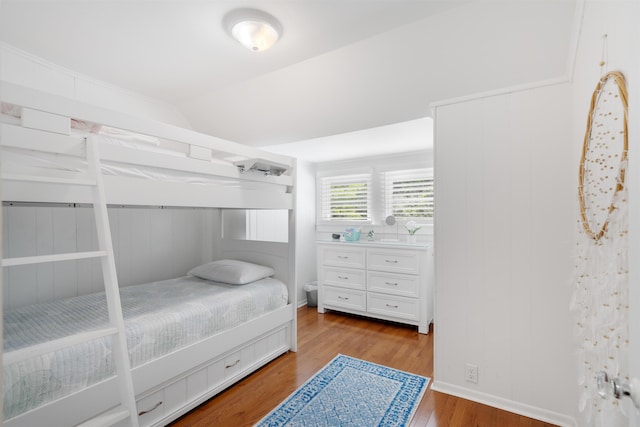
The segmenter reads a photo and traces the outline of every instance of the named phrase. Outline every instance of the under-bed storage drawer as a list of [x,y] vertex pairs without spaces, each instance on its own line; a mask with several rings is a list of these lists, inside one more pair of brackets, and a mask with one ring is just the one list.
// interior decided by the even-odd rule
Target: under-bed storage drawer
[[326,286],[324,292],[324,302],[326,306],[332,306],[361,311],[366,311],[366,292],[362,291]]
[[231,378],[243,371],[247,367],[254,361],[254,345],[250,345],[228,356],[224,360],[224,378],[227,379]]
[[165,397],[165,390],[161,390],[137,401],[137,408],[139,416],[139,422],[141,426],[151,425],[160,420],[164,417],[167,404]]
[[186,412],[235,382],[269,360],[282,353],[288,349],[290,333],[288,327],[284,326],[273,330],[249,343],[217,358],[184,376],[171,380],[137,401],[140,426],[152,426],[163,425]]

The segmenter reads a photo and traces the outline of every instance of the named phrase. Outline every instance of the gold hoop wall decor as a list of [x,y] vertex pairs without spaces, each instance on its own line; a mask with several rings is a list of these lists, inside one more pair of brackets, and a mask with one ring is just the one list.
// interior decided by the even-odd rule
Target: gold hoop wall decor
[[615,208],[617,195],[624,188],[628,143],[628,98],[625,79],[621,72],[614,71],[606,74],[599,81],[592,95],[583,146],[579,175],[579,193],[581,220],[585,231],[591,238],[598,240],[606,234],[610,215]]

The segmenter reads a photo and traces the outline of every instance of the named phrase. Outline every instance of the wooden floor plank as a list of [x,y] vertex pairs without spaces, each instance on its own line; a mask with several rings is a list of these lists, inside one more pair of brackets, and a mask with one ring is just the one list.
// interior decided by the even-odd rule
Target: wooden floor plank
[[[433,333],[428,335],[418,334],[415,327],[368,319],[332,312],[319,315],[314,308],[303,307],[298,310],[298,352],[285,354],[174,422],[172,427],[252,426],[338,354],[343,354],[427,377],[433,378]],[[542,427],[553,427],[553,425],[459,398],[434,391],[429,388],[421,402],[411,423],[410,427],[515,427],[519,426]]]

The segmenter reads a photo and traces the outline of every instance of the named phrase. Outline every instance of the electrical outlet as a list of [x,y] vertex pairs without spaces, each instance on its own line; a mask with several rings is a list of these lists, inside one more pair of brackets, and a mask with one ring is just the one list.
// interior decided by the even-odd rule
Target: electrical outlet
[[465,380],[468,382],[476,384],[478,383],[478,366],[476,365],[471,364],[467,363],[465,366]]

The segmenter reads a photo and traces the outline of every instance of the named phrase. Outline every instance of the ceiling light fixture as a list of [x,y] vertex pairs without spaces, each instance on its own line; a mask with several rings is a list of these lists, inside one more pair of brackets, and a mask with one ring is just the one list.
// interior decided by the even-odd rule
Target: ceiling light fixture
[[223,21],[226,30],[233,38],[252,51],[259,52],[269,49],[277,42],[280,37],[283,29],[277,19],[265,12],[254,9],[237,9],[228,13],[225,17]]

